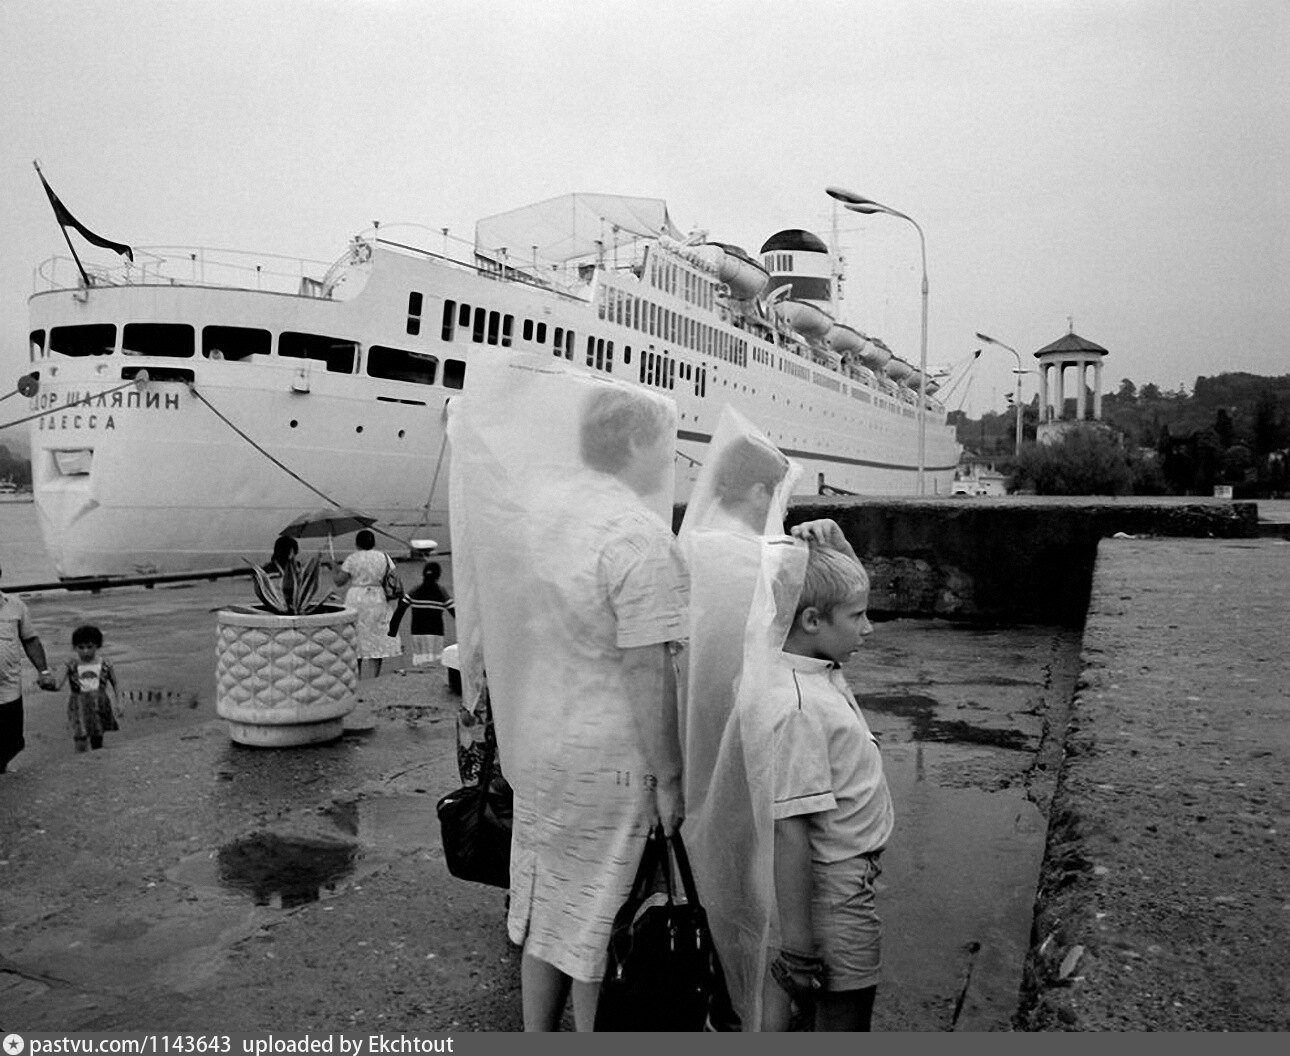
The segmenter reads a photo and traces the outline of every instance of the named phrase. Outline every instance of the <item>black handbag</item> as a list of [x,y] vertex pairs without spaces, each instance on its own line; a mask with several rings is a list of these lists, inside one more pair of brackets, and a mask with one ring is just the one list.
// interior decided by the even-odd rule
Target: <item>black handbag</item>
[[457,878],[509,889],[510,846],[513,817],[513,790],[504,777],[495,771],[496,745],[491,739],[487,739],[477,782],[463,786],[440,799],[436,808],[447,867],[450,873]]
[[[700,904],[680,832],[665,837],[661,824],[649,835],[631,892],[615,918],[608,947],[608,960],[600,992],[594,1026],[595,1031],[672,1031],[739,1030],[739,1024],[731,1003],[704,910]],[[672,876],[674,866],[681,879],[685,901],[675,899]],[[666,901],[659,901],[655,894],[661,876]]]

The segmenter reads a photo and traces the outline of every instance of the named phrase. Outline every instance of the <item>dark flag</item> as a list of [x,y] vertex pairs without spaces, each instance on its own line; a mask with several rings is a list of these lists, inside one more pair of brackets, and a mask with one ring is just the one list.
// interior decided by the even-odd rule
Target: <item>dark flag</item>
[[116,252],[124,256],[133,263],[133,253],[130,246],[114,242],[104,238],[89,230],[68,211],[47,182],[37,163],[33,162],[55,214],[57,221],[63,229],[66,238],[66,228],[71,227],[78,231],[90,243]]

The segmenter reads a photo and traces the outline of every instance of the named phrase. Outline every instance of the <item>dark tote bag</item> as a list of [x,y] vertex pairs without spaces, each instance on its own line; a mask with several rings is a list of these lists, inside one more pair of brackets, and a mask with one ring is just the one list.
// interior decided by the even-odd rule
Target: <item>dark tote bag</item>
[[[648,837],[631,893],[615,917],[608,948],[608,960],[597,1007],[594,1027],[595,1031],[670,1031],[739,1030],[739,1023],[732,1007],[703,908],[700,904],[680,832],[666,837],[660,824]],[[682,882],[684,902],[675,898],[672,875],[674,867]],[[662,902],[656,897],[661,879],[664,896]]]
[[510,849],[513,814],[513,792],[510,785],[495,767],[496,746],[490,737],[486,743],[477,783],[466,785],[444,796],[436,806],[447,867],[450,873],[457,878],[504,888],[509,888]]

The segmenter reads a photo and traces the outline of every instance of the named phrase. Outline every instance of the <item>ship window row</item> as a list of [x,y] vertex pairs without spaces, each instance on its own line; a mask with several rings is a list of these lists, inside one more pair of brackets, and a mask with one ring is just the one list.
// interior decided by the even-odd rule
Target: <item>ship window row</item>
[[572,362],[574,355],[574,349],[575,335],[574,330],[556,326],[552,328],[552,353],[554,357],[564,358]]
[[[445,387],[462,388],[465,362],[445,358],[440,375],[439,358],[428,354],[378,345],[368,347],[364,370],[371,377],[433,385],[437,377]],[[285,331],[278,335],[277,354],[282,358],[321,361],[328,372],[350,374],[357,372],[361,350],[357,341],[319,334]],[[121,354],[166,358],[191,358],[195,353],[196,333],[192,324],[138,323],[121,326]],[[201,329],[201,353],[207,359],[236,361],[273,354],[273,335],[268,329],[212,325]],[[116,353],[117,324],[84,324],[50,329],[48,352],[71,356],[102,356]],[[31,332],[32,360],[39,358],[43,348],[44,331]]]
[[444,301],[441,331],[441,338],[447,342],[453,341],[458,330],[470,334],[472,342],[511,347],[514,324],[514,315],[456,302],[450,299]]
[[715,288],[713,283],[704,276],[681,266],[678,262],[659,258],[651,253],[647,261],[647,282],[652,286],[706,310],[712,310],[715,303]]
[[[586,352],[586,366],[612,373],[613,365],[614,341],[588,336]],[[630,356],[630,348],[627,355]]]
[[839,393],[842,391],[842,384],[840,380],[817,372],[812,372],[812,382],[817,385]]
[[790,253],[771,253],[766,255],[765,260],[765,266],[767,270],[773,273],[778,272],[791,272],[793,269],[793,255]]
[[744,338],[663,307],[619,289],[604,286],[597,295],[597,313],[600,319],[640,331],[650,336],[742,366],[747,366],[748,342]]
[[805,380],[809,380],[811,376],[811,371],[807,367],[793,362],[782,357],[778,357],[781,371]]
[[677,361],[667,354],[660,354],[650,350],[642,352],[640,359],[639,380],[644,384],[670,390],[675,388]]

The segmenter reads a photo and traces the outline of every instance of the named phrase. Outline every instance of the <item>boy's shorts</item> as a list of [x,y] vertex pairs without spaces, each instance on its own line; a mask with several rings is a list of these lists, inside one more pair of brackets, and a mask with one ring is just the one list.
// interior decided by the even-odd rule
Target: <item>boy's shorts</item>
[[813,863],[812,922],[820,954],[827,968],[825,990],[831,992],[851,991],[878,985],[880,969],[880,920],[876,910],[874,884],[881,871],[878,861],[881,850],[833,863]]

